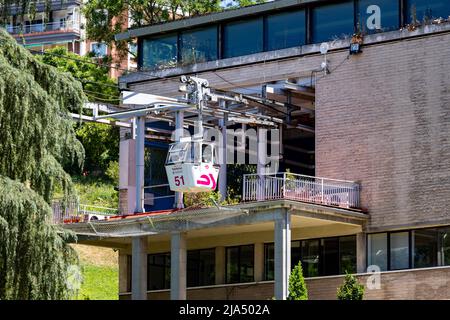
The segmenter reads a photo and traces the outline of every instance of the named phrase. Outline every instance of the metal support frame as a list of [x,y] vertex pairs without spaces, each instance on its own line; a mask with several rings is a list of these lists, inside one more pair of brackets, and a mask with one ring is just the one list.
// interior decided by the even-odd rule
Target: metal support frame
[[[175,117],[175,130],[176,128],[175,135],[175,142],[179,142],[183,136],[184,118],[184,112],[180,110],[176,112]],[[181,192],[175,192],[175,204],[174,204],[176,208],[180,209],[184,207],[183,198],[183,193]]]
[[[221,164],[220,162],[221,167],[219,173],[219,192],[221,196],[221,200],[225,200],[227,192],[227,157],[227,128],[228,116],[229,115],[225,114],[223,119],[220,119],[219,124],[221,128],[222,132],[222,147],[219,151],[221,154]],[[223,100],[220,100],[220,107],[225,110],[227,106],[227,102]]]
[[145,145],[145,116],[141,116],[136,119],[136,146],[135,151],[136,159],[136,188],[135,209],[134,213],[141,213],[145,211],[144,208],[144,167]]

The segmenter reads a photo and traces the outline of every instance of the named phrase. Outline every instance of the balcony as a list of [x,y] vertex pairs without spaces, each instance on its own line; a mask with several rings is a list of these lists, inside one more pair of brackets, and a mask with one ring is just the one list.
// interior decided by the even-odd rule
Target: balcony
[[7,26],[7,31],[14,36],[20,36],[49,35],[53,34],[68,33],[73,33],[80,34],[80,23],[72,21],[68,21],[62,22],[58,21],[58,22],[43,23],[33,24],[14,26]]
[[317,177],[288,173],[281,173],[277,174],[267,174],[263,175],[253,174],[245,174],[243,180],[243,202],[276,200],[285,199],[323,205],[346,208],[360,208],[360,203],[359,198],[360,188],[359,184],[351,181],[321,178]]

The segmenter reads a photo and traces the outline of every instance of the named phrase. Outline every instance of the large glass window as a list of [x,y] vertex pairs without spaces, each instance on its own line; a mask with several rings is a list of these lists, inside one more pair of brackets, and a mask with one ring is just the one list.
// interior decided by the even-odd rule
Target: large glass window
[[198,29],[194,30],[186,31],[181,34],[181,59],[183,64],[191,64],[204,62],[218,59],[217,49],[218,45],[217,32],[217,27],[211,27],[213,28]]
[[390,233],[390,269],[393,270],[404,269],[409,268],[409,232],[399,232],[395,233]]
[[251,20],[232,22],[224,25],[223,34],[223,54],[225,58],[240,56],[246,55],[263,51],[263,19],[261,18]]
[[274,243],[264,244],[264,280],[274,280]]
[[148,262],[147,279],[148,283],[147,286],[148,290],[170,289],[170,253],[163,253],[161,254],[152,254],[148,255]]
[[143,39],[142,44],[142,67],[144,68],[155,69],[173,66],[176,66],[177,62],[177,34],[171,34],[173,35],[164,36],[148,39]]
[[267,17],[267,50],[274,50],[298,46],[305,44],[305,37],[306,33],[305,28],[305,13],[304,9],[299,11],[282,13],[271,15]]
[[425,229],[423,230],[416,230],[412,232],[413,250],[414,257],[413,262],[413,268],[431,267],[439,265],[437,259],[438,257],[438,231],[435,229]]
[[230,247],[226,248],[226,283],[237,283],[250,282],[254,281],[254,245],[243,245],[245,246]]
[[327,5],[319,7],[313,8],[312,21],[313,25],[312,30],[313,43],[319,43],[325,41],[329,41],[347,36],[348,37],[352,35],[354,31],[354,6],[353,1],[349,1],[343,3]]
[[356,236],[348,236],[339,238],[340,263],[340,270],[339,270],[341,274],[350,273],[356,273],[356,258],[357,254],[356,249]]
[[368,265],[375,265],[379,267],[383,271],[387,270],[387,258],[388,254],[387,241],[387,233],[379,233],[377,234],[370,234],[368,237]]
[[213,285],[215,282],[215,249],[205,249],[203,250],[195,250],[187,252],[187,286],[189,287],[209,285]]
[[324,275],[334,275],[339,274],[339,238],[327,238],[321,240],[322,244],[322,260],[321,258],[322,272],[320,272]]
[[415,8],[416,15],[416,19],[420,22],[429,19],[435,19],[440,17],[444,18],[448,18],[450,14],[450,1],[446,0],[407,0],[407,10],[406,14],[408,23],[412,22],[413,8]]
[[310,277],[319,276],[319,240],[305,240],[300,243],[302,244],[301,251],[301,259],[304,277]]
[[362,30],[366,33],[373,33],[379,31],[383,31],[394,30],[399,28],[399,18],[400,14],[399,1],[387,0],[359,0],[359,10],[360,26]]
[[450,228],[439,229],[438,244],[439,242],[439,255],[440,261],[439,265],[450,265]]

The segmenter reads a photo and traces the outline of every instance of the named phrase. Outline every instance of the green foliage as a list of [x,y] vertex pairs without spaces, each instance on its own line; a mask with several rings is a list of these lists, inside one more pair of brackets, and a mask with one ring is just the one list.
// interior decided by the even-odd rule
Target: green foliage
[[345,277],[344,282],[342,286],[338,288],[337,295],[337,299],[340,300],[361,300],[363,299],[365,288],[364,290],[364,285],[360,284],[355,276],[347,273]]
[[289,279],[289,293],[288,300],[308,300],[308,293],[304,279],[303,274],[302,266],[300,260],[299,262],[294,268],[291,272]]
[[214,200],[218,205],[220,202],[220,196],[219,192],[215,191],[213,192],[204,192],[188,193],[184,193],[184,203],[185,207],[199,207],[197,208],[209,207],[214,206]]
[[102,179],[98,177],[82,176],[73,177],[75,188],[79,196],[80,203],[85,204],[110,208],[118,208],[118,192],[114,189],[115,185],[106,179]]
[[60,186],[66,199],[72,196],[74,192],[70,176],[63,169],[63,165],[74,163],[81,167],[84,156],[83,147],[76,137],[68,112],[79,112],[86,99],[80,83],[68,74],[62,74],[54,68],[44,64],[33,56],[2,29],[0,29],[0,229],[0,299],[63,299],[72,294],[66,281],[69,266],[77,263],[76,255],[67,244],[70,235],[49,224],[51,220],[51,209],[49,204],[54,192],[55,186]]
[[119,128],[104,124],[96,123],[84,123],[76,130],[77,137],[84,146],[86,155],[85,168],[88,171],[93,171],[100,170],[102,173],[106,171],[111,161],[117,161],[119,153]]
[[[41,56],[41,60],[47,64],[55,67],[62,72],[67,72],[81,81],[86,95],[90,101],[96,101],[102,103],[108,103],[117,104],[119,101],[119,93],[115,81],[110,78],[108,74],[109,70],[107,67],[99,67],[90,56],[80,57],[74,53],[68,52],[63,46],[45,51],[48,53]],[[110,162],[118,160],[119,148],[119,128],[104,124],[94,123],[78,123],[76,131],[77,137],[82,143],[86,152],[85,163],[85,169],[88,171],[101,171],[102,173],[106,171]],[[75,168],[65,168],[72,174],[80,173]]]
[[108,166],[107,171],[106,169],[106,174],[111,180],[114,184],[114,185],[118,186],[119,184],[119,165],[118,161],[111,161]]

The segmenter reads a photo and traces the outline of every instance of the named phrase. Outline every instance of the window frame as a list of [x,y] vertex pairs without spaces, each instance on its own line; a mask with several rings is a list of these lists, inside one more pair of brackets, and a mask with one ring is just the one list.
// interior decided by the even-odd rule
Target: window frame
[[[229,246],[225,247],[225,284],[233,284],[246,283],[250,283],[255,281],[255,255],[254,257],[255,249],[255,245],[256,244],[252,243],[250,244],[246,244],[233,246]],[[247,246],[252,247],[253,255],[252,254],[253,266],[253,277],[252,281],[245,282],[241,282],[241,248]],[[228,249],[238,248],[238,264],[237,268],[238,272],[238,281],[236,282],[229,282],[228,275],[228,258],[229,256]]]

